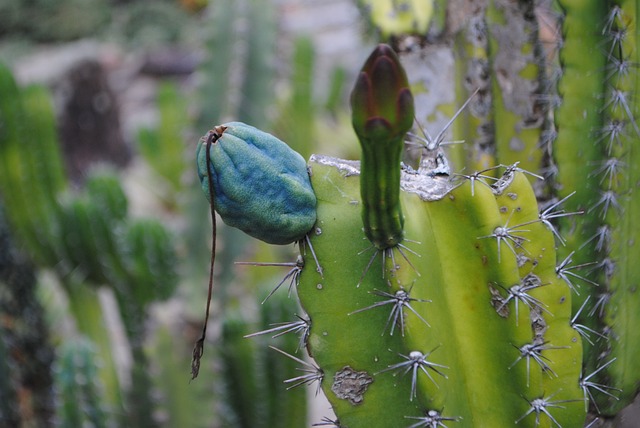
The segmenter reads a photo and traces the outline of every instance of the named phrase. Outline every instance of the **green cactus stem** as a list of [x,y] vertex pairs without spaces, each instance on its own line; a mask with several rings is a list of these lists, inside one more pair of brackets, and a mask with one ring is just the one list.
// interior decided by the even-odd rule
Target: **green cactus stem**
[[518,162],[523,169],[534,172],[540,170],[543,152],[538,149],[545,115],[540,101],[541,87],[541,78],[544,72],[544,56],[538,37],[538,27],[535,17],[533,2],[516,2],[501,0],[491,0],[486,12],[489,59],[492,82],[492,107],[494,115],[495,145],[496,155],[500,163],[508,165]]
[[105,407],[106,402],[102,400],[102,386],[99,381],[97,365],[99,357],[93,344],[85,339],[77,339],[66,343],[61,347],[57,375],[57,384],[60,388],[59,395],[60,405],[59,410],[60,422],[62,426],[78,426],[89,425],[97,428],[109,426],[113,421],[109,420],[108,413]]
[[477,88],[478,93],[471,102],[469,107],[455,122],[453,129],[455,139],[464,141],[463,145],[454,145],[450,147],[449,155],[457,170],[462,170],[463,165],[469,166],[471,171],[478,171],[487,169],[496,164],[495,157],[495,148],[493,144],[495,140],[492,103],[492,99],[489,58],[489,46],[486,20],[484,14],[486,8],[479,8],[469,20],[466,27],[461,29],[455,40],[455,48],[461,60],[455,62],[457,78],[456,94],[460,105],[469,98],[470,93]]
[[[637,259],[640,242],[640,229],[636,223],[640,215],[640,173],[637,167],[640,163],[640,137],[638,107],[640,100],[639,74],[635,64],[640,63],[640,32],[637,21],[639,10],[638,2],[620,1],[614,3],[612,10],[618,6],[620,11],[616,24],[607,34],[614,57],[609,58],[610,67],[620,67],[607,83],[613,86],[608,89],[608,120],[618,120],[625,124],[625,135],[621,136],[621,144],[613,149],[610,157],[602,161],[607,164],[620,161],[625,169],[609,183],[605,178],[597,207],[597,213],[605,217],[612,230],[609,259],[615,263],[616,269],[606,283],[611,297],[605,311],[604,323],[613,329],[609,359],[616,359],[605,374],[611,378],[610,385],[623,390],[618,403],[608,398],[609,411],[615,412],[635,397],[640,379],[640,363],[637,357],[639,351],[640,333],[637,328],[640,303],[638,292],[640,269]],[[625,34],[619,42],[615,41],[616,33]],[[605,199],[608,195],[616,195],[610,202]],[[624,73],[625,64],[633,69]],[[612,206],[607,210],[606,203]]]
[[[214,0],[208,24],[202,27],[207,33],[206,58],[201,67],[202,72],[215,78],[205,79],[199,92],[202,96],[200,116],[198,120],[198,129],[207,129],[213,123],[219,123],[230,116],[262,128],[266,123],[264,112],[272,107],[273,95],[274,58],[277,54],[275,40],[277,36],[276,21],[267,0],[239,0],[232,3]],[[239,86],[237,93],[232,89]],[[232,69],[240,72],[232,73]]]
[[37,280],[33,264],[27,260],[15,244],[6,220],[4,207],[0,202],[0,426],[49,426],[54,416],[55,402],[52,374],[52,367],[54,360],[54,351],[50,341],[50,333],[37,292]]
[[[282,381],[299,375],[296,362],[282,357],[268,348],[267,343],[291,353],[299,347],[299,339],[294,335],[286,335],[280,330],[273,331],[274,323],[292,316],[296,304],[284,293],[278,293],[261,305],[258,311],[259,319],[252,323],[243,315],[235,311],[230,311],[224,319],[222,338],[224,344],[221,348],[224,384],[224,396],[231,409],[225,416],[225,424],[229,426],[263,428],[276,426],[293,428],[304,426],[306,421],[305,394],[293,394],[282,387]],[[260,328],[262,330],[254,334],[251,329]]]
[[[58,260],[56,254],[59,250],[59,241],[42,239],[55,233],[55,215],[57,194],[66,186],[61,158],[57,145],[51,101],[45,90],[39,87],[30,87],[23,90],[18,88],[8,68],[0,63],[0,124],[0,190],[7,208],[7,216],[10,223],[16,230],[16,237],[38,261],[54,265]],[[22,195],[31,195],[29,199]]]
[[360,5],[365,11],[372,25],[380,32],[383,39],[408,33],[425,34],[429,28],[434,11],[434,0],[412,0],[400,3],[392,0],[359,0]]
[[153,182],[160,189],[156,192],[166,201],[170,208],[174,208],[178,205],[177,196],[183,188],[183,175],[186,169],[186,163],[184,157],[183,135],[186,127],[189,123],[188,115],[187,100],[180,94],[176,85],[169,83],[164,83],[158,88],[157,101],[160,118],[157,129],[142,128],[138,133],[138,148],[141,154],[154,171],[159,179]]
[[556,111],[557,140],[553,143],[553,153],[557,168],[558,195],[563,198],[575,190],[575,195],[568,199],[565,206],[569,210],[581,209],[586,214],[578,221],[567,219],[560,227],[568,245],[562,257],[569,253],[575,265],[594,264],[593,268],[578,281],[575,322],[586,329],[584,344],[587,351],[582,384],[586,394],[592,401],[591,411],[604,417],[613,416],[633,400],[638,391],[640,366],[636,357],[640,335],[635,327],[640,303],[636,290],[640,273],[637,261],[638,229],[634,224],[640,209],[638,194],[639,175],[637,170],[640,136],[637,113],[638,85],[638,54],[637,1],[580,1],[563,0],[559,3],[565,14],[562,25],[564,40],[560,54],[563,72],[557,86],[563,102]]

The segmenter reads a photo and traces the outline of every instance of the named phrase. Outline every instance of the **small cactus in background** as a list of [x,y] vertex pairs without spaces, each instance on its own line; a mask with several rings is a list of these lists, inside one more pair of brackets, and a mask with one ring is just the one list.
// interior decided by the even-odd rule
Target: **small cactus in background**
[[0,203],[0,426],[49,426],[54,418],[55,404],[52,371],[54,352],[50,339],[50,330],[43,315],[43,311],[36,292],[36,280],[31,262],[20,254],[6,220],[4,207]]
[[262,304],[257,312],[258,318],[255,322],[248,321],[248,316],[237,311],[232,311],[226,315],[223,323],[222,340],[224,344],[220,352],[223,378],[223,389],[222,394],[228,407],[225,412],[220,412],[223,426],[254,428],[279,426],[295,428],[305,426],[307,415],[306,395],[302,394],[292,394],[282,387],[281,380],[299,375],[296,362],[286,359],[269,349],[268,344],[291,353],[295,352],[300,346],[298,338],[290,334],[283,334],[291,327],[280,324],[281,320],[292,316],[296,306],[285,293],[278,293]]
[[[143,347],[146,313],[151,303],[167,299],[173,292],[177,283],[175,247],[170,232],[156,220],[131,218],[128,213],[128,202],[119,180],[113,173],[103,170],[94,170],[88,175],[85,192],[74,192],[68,186],[56,141],[53,114],[47,92],[35,86],[20,91],[6,68],[0,67],[0,74],[0,122],[4,125],[0,129],[0,188],[9,219],[23,248],[42,266],[54,272],[67,295],[70,310],[75,319],[77,329],[93,343],[103,362],[96,370],[103,387],[99,398],[103,407],[111,412],[103,417],[112,421],[116,414],[124,414],[123,389],[117,376],[111,339],[105,325],[103,309],[96,290],[101,286],[108,285],[115,296],[130,346],[137,386],[150,383]],[[133,388],[131,404],[127,408],[127,416],[136,420],[139,426],[152,426],[153,409],[148,398],[150,390]]]
[[59,388],[58,398],[60,422],[61,426],[79,426],[88,425],[96,427],[108,427],[107,411],[104,407],[103,393],[101,387],[97,370],[99,363],[99,358],[93,345],[87,340],[79,339],[75,341],[68,341],[61,347],[56,372],[56,384]]

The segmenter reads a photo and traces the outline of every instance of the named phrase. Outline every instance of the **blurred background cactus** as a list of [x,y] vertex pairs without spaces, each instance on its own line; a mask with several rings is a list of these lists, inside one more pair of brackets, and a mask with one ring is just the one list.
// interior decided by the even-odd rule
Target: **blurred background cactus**
[[[443,0],[398,2],[386,0],[274,1],[92,1],[82,7],[84,19],[73,18],[79,1],[22,3],[0,1],[0,57],[11,66],[0,70],[0,198],[5,216],[0,273],[0,425],[30,426],[33,420],[45,425],[144,426],[355,426],[388,420],[393,426],[534,426],[614,425],[624,426],[623,416],[637,393],[637,266],[637,142],[637,1],[618,0],[542,0],[534,2]],[[355,166],[320,156],[311,158],[320,222],[311,239],[321,258],[338,257],[345,267],[318,276],[311,262],[301,269],[296,248],[268,246],[220,224],[212,332],[198,380],[188,384],[190,352],[203,314],[209,246],[208,206],[196,181],[193,158],[196,140],[215,124],[237,119],[273,133],[308,159],[315,152],[348,159],[361,158],[347,107],[348,92],[372,45],[386,41],[397,53],[409,79],[417,119],[403,153],[405,183],[410,171],[449,171],[458,187],[441,200],[423,203],[402,191],[403,245],[364,253],[358,175],[342,177]],[[25,69],[22,56],[89,37],[92,44],[68,43],[103,68],[101,80],[90,91],[85,74],[96,67],[80,67],[70,80],[33,77],[57,68],[54,63]],[[443,238],[455,247],[478,246],[464,259],[478,275],[449,277],[448,264]],[[489,415],[478,402],[449,400],[463,381],[500,404]],[[68,165],[69,133],[94,128],[83,137],[93,154]],[[340,420],[323,404],[314,411],[316,363],[323,369],[322,387]],[[483,302],[473,314],[453,304],[472,295],[463,285],[476,282]],[[427,230],[419,222],[425,216],[446,231],[452,218],[468,240]],[[370,423],[357,412],[376,407],[371,397],[397,409]],[[470,101],[444,135],[439,147],[420,127],[436,135],[470,96]],[[517,161],[515,178],[501,196],[491,189]],[[110,150],[107,144],[119,144],[115,166],[91,163]],[[333,355],[326,346],[339,334],[350,340]],[[88,113],[69,128],[65,122],[75,106]],[[468,348],[450,346],[450,337],[469,337]],[[483,330],[467,334],[453,315]],[[338,251],[330,236],[354,238]],[[483,364],[466,366],[463,352],[476,356]],[[316,361],[302,358],[305,337]],[[140,88],[153,109],[139,108]],[[461,206],[482,224],[456,214]],[[286,388],[310,384],[307,395]],[[481,379],[480,373],[498,373],[492,383]],[[288,273],[279,291],[260,304]],[[94,93],[88,103],[73,91]],[[105,122],[119,110],[120,122]],[[237,260],[266,266],[239,266]],[[499,225],[507,235],[495,237]],[[517,298],[516,284],[526,288]],[[532,271],[542,283],[530,282]]]

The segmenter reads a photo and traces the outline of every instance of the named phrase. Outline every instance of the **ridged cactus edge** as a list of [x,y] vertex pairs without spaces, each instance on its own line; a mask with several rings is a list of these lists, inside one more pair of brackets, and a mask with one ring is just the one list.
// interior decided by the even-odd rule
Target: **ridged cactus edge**
[[564,14],[562,23],[563,43],[559,53],[562,74],[558,82],[558,92],[562,100],[555,113],[557,139],[552,145],[555,165],[558,196],[563,198],[575,191],[565,206],[570,212],[581,208],[585,213],[578,223],[572,219],[561,223],[561,232],[568,242],[562,256],[574,251],[572,257],[575,265],[590,264],[573,303],[578,322],[589,328],[590,339],[585,342],[585,373],[592,373],[590,381],[599,384],[600,392],[592,396],[594,412],[605,417],[614,416],[635,399],[639,389],[640,365],[637,356],[640,339],[637,327],[639,298],[637,289],[640,272],[637,261],[639,234],[635,220],[640,208],[638,193],[640,178],[638,173],[640,130],[638,123],[638,24],[638,2],[625,0],[600,1],[596,0],[585,1],[561,0],[559,4]]

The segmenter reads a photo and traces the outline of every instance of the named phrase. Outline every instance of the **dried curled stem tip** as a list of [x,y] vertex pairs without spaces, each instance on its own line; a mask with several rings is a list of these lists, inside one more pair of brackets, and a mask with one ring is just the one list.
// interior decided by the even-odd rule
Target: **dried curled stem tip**
[[[207,327],[210,311],[214,281],[214,271],[216,252],[216,244],[217,230],[215,212],[216,204],[211,174],[207,174],[208,189],[210,205],[210,210],[212,226],[212,232],[211,236],[212,242],[207,299],[204,322],[202,328],[201,336],[196,343],[193,350],[191,367],[192,377],[191,381],[198,376],[200,367],[200,361],[204,351],[204,343],[206,336]],[[208,135],[206,141],[206,171],[211,171],[211,148],[214,143],[219,140],[222,134],[227,128],[223,126],[216,126],[213,132]]]
[[228,128],[227,126],[223,125],[216,125],[211,132],[212,132],[214,137],[212,141],[214,143],[219,139]]
[[191,371],[192,376],[191,380],[195,379],[198,376],[200,368],[200,361],[203,355],[204,349],[204,338],[200,338],[196,343],[193,350],[192,354]]

